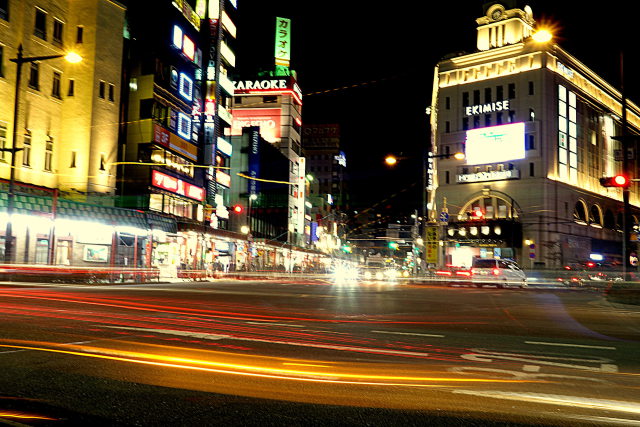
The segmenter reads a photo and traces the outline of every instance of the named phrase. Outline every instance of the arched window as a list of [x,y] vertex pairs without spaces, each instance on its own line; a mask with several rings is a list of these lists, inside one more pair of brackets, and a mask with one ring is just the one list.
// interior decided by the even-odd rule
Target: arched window
[[603,219],[602,212],[599,206],[597,205],[592,205],[590,210],[589,225],[590,225],[597,228],[602,228],[603,223]]
[[605,211],[604,218],[604,227],[608,229],[615,229],[616,227],[616,221],[613,213],[610,208]]
[[574,215],[574,221],[579,224],[586,225],[587,225],[588,221],[587,214],[587,208],[585,202],[581,200],[579,200],[576,204],[574,210],[573,217]]

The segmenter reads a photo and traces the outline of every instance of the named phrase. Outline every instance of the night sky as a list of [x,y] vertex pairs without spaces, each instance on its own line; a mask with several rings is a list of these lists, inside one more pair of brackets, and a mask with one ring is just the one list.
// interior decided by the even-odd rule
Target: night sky
[[[236,52],[240,77],[249,77],[259,68],[273,68],[273,40],[275,15],[292,18],[292,68],[298,72],[298,79],[304,95],[303,118],[304,123],[339,123],[342,128],[342,143],[347,156],[351,185],[352,210],[360,210],[373,206],[379,211],[409,213],[420,206],[420,188],[422,173],[419,159],[429,138],[425,108],[430,104],[434,67],[443,56],[456,52],[475,52],[476,18],[481,16],[483,1],[433,2],[392,2],[382,8],[369,1],[279,1],[239,0],[238,35]],[[640,7],[636,2],[609,2],[597,8],[586,2],[542,0],[528,2],[538,23],[554,24],[557,43],[619,89],[619,52],[624,41],[633,36],[626,49],[625,83],[629,99],[640,104],[640,86],[637,69],[640,37],[624,29],[637,18]],[[401,162],[391,171],[382,160],[388,152],[401,156]]]

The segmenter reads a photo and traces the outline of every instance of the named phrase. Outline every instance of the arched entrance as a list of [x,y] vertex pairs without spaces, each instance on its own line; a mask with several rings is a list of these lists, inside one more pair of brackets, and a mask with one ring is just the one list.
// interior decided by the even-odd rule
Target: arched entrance
[[515,200],[506,193],[486,189],[471,196],[462,206],[457,213],[451,216],[445,232],[445,262],[452,265],[469,267],[474,257],[487,258],[507,258],[519,261],[522,244],[522,226],[520,220],[522,212]]

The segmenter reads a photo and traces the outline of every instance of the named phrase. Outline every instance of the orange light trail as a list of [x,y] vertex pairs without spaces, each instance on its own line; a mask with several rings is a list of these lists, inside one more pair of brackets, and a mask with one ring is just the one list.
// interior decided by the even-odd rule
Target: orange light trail
[[28,419],[37,420],[48,420],[57,421],[57,419],[38,415],[26,414],[27,413],[14,412],[0,411],[0,418]]
[[[6,344],[0,344],[0,347],[47,352],[77,356],[164,367],[184,369],[223,374],[246,376],[262,378],[312,382],[366,385],[391,386],[426,387],[437,387],[443,384],[425,384],[425,382],[450,384],[463,383],[527,383],[543,381],[487,379],[483,378],[455,378],[439,377],[356,374],[343,372],[330,372],[273,368],[262,366],[249,365],[161,355],[76,345],[49,343],[39,343],[58,348],[39,347],[34,345]],[[70,350],[60,349],[64,346]]]

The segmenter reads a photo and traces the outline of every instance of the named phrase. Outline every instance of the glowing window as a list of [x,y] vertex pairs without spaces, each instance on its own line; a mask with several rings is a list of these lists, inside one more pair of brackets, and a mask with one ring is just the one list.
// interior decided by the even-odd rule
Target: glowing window
[[191,138],[191,118],[187,115],[179,111],[178,116],[178,120],[177,131],[180,136],[188,140],[192,139]]
[[181,96],[189,101],[193,100],[192,99],[193,87],[193,82],[191,78],[189,78],[185,73],[180,73],[179,88],[179,92]]
[[179,26],[175,25],[173,29],[173,45],[179,49],[182,49],[183,43],[183,32],[181,28]]
[[189,38],[186,36],[184,36],[182,49],[184,54],[192,61],[194,60],[195,54],[195,45],[193,41]]

